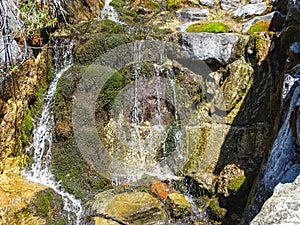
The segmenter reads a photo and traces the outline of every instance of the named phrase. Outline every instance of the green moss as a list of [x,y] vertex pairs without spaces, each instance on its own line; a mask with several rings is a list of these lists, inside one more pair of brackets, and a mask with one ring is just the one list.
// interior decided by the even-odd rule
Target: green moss
[[126,3],[122,0],[114,0],[110,2],[112,3],[108,4],[113,7],[120,8],[124,6],[125,4]]
[[241,175],[230,180],[230,181],[227,186],[228,189],[233,192],[236,193],[238,192],[244,183],[246,179],[246,178],[244,174]]
[[52,168],[57,180],[61,180],[62,187],[66,189],[70,193],[71,193],[77,198],[81,199],[91,194],[91,195],[106,189],[111,188],[111,181],[105,178],[94,170],[90,166],[83,157],[79,149],[73,136],[72,125],[72,103],[73,95],[79,82],[83,72],[86,68],[82,66],[73,66],[59,81],[55,98],[54,110],[56,125],[56,133],[52,147]]
[[180,8],[181,4],[180,6],[181,3],[180,0],[168,0],[167,5],[167,9],[170,11],[176,10],[176,9]]
[[31,111],[29,108],[24,118],[22,125],[22,143],[25,145],[29,139],[33,128],[33,120],[32,116]]
[[102,108],[103,106],[104,110],[109,111],[111,108],[113,104],[114,100],[118,94],[121,88],[122,88],[131,81],[130,77],[127,75],[126,70],[122,70],[124,71],[114,73],[114,75],[109,78],[103,87],[100,95],[102,103]]
[[201,32],[218,33],[228,33],[229,31],[229,27],[223,23],[219,22],[213,22],[209,23],[205,22],[199,22],[201,23],[196,23],[189,26],[186,31],[189,32]]
[[213,219],[217,221],[221,221],[224,217],[226,213],[226,209],[220,207],[219,204],[218,199],[214,197],[209,201],[208,210],[209,216]]
[[249,35],[253,35],[254,33],[263,32],[268,32],[270,26],[270,22],[264,21],[260,21],[251,26],[247,33]]
[[75,43],[74,52],[74,59],[76,63],[87,64],[89,64],[102,55],[112,49],[113,49],[118,46],[121,45],[132,42],[133,40],[130,35],[120,34],[115,34],[101,33],[99,34],[89,35],[85,37],[82,37],[82,41],[81,39],[76,45]]

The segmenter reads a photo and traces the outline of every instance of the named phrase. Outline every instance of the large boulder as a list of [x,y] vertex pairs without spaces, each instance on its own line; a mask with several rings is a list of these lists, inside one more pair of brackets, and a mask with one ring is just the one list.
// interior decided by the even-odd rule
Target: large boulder
[[60,195],[58,195],[51,189],[39,184],[32,183],[17,175],[13,173],[2,175],[0,177],[0,224],[58,224],[64,220],[62,212],[63,212],[63,202]]
[[176,12],[176,15],[181,22],[192,22],[201,20],[205,20],[208,19],[209,13],[210,12],[206,9],[194,8],[183,8],[185,9],[181,9]]
[[232,17],[238,17],[245,18],[249,17],[253,15],[259,15],[263,13],[267,8],[267,4],[264,2],[262,3],[250,4],[243,6],[239,8],[233,12]]
[[144,224],[166,224],[166,215],[164,211],[160,202],[149,194],[144,192],[138,192],[124,193],[115,195],[110,191],[106,191],[108,192],[103,192],[95,196],[95,200],[92,204],[92,209],[96,211],[98,214],[103,215],[107,218],[114,218],[115,221],[121,221],[122,223],[135,225]]
[[214,60],[221,64],[227,64],[231,61],[235,51],[235,48],[238,43],[239,37],[234,34],[229,34],[221,33],[223,34],[207,33],[188,33],[184,32],[182,35],[182,42],[184,47],[193,52],[196,57],[201,60]]
[[221,3],[221,9],[226,10],[233,10],[237,8],[241,5],[241,1],[239,0],[221,0],[220,5]]
[[296,180],[292,183],[288,184],[280,184],[276,186],[274,195],[268,199],[264,204],[259,214],[251,221],[250,225],[256,225],[279,224],[300,224],[300,216],[299,212],[300,198],[300,176],[298,176]]

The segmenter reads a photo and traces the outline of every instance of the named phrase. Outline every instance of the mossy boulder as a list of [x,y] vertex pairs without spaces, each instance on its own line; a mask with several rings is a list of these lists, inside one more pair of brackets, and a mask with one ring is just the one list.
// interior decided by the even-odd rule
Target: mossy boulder
[[78,37],[79,38],[75,41],[73,53],[74,51],[74,60],[76,63],[85,64],[89,64],[93,62],[100,56],[112,49],[113,49],[118,46],[128,43],[132,42],[133,40],[131,36],[126,34],[116,34],[104,33],[100,33],[98,34],[90,34],[86,37],[85,35]]
[[166,200],[166,202],[167,208],[172,218],[182,218],[186,217],[191,214],[191,206],[190,204],[181,194],[177,193],[172,193],[170,194],[169,194]]
[[199,22],[201,23],[196,23],[189,26],[186,30],[187,32],[194,33],[206,32],[213,33],[228,33],[229,31],[229,27],[225,24],[221,22]]
[[214,197],[214,198],[211,199],[208,204],[208,209],[207,207],[208,214],[213,220],[220,221],[224,218],[226,213],[226,209],[220,207],[218,199]]
[[63,202],[60,196],[56,194],[53,190],[42,185],[30,182],[19,176],[20,175],[9,173],[11,174],[1,175],[0,178],[0,203],[1,201],[0,210],[0,215],[1,213],[0,222],[2,224],[67,224],[63,215]]
[[167,3],[167,8],[169,11],[173,11],[180,8],[181,4],[181,1],[179,0],[168,0]]
[[115,195],[112,191],[108,191],[99,194],[95,196],[95,199],[91,202],[93,211],[94,210],[101,215],[105,215],[106,218],[114,218],[115,221],[119,221],[126,224],[140,225],[141,224],[166,224],[166,214],[164,211],[160,202],[149,194],[144,192],[135,192],[119,194]]

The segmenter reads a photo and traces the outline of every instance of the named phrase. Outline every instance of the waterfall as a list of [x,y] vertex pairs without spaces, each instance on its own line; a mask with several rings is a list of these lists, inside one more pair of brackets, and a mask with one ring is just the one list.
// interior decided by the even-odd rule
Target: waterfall
[[110,6],[110,2],[111,4],[112,0],[105,0],[105,3],[100,15],[100,20],[104,20],[107,19],[112,21],[116,23],[123,24],[125,23],[119,20],[117,12],[116,12],[112,6]]
[[52,157],[51,152],[52,140],[52,136],[54,125],[54,98],[58,81],[62,74],[70,68],[73,60],[72,55],[72,44],[66,41],[60,44],[56,41],[53,49],[54,55],[55,78],[53,80],[45,94],[44,104],[41,116],[37,121],[36,127],[33,131],[33,143],[28,149],[33,149],[34,153],[33,158],[34,161],[29,171],[24,172],[25,177],[29,180],[46,186],[51,188],[62,197],[64,204],[64,209],[68,216],[68,224],[74,224],[74,220],[76,220],[76,224],[80,225],[80,220],[83,210],[80,201],[70,194],[66,193],[61,187],[60,183],[55,180],[51,170]]

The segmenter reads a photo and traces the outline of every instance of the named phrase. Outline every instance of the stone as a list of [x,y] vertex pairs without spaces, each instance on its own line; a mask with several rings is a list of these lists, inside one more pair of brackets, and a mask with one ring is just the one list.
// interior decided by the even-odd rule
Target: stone
[[267,5],[264,1],[263,3],[249,4],[241,7],[234,11],[232,15],[233,18],[239,17],[243,18],[247,18],[254,15],[260,15],[267,9]]
[[167,184],[160,181],[157,181],[151,185],[151,192],[156,195],[158,199],[162,200],[166,200],[167,196],[171,193],[175,192],[171,185],[167,185]]
[[243,24],[242,32],[244,33],[248,33],[247,32],[251,27],[252,26],[256,23],[260,21],[263,21],[270,22],[275,18],[281,18],[281,16],[280,12],[276,11],[271,13],[270,13],[266,15],[254,17],[254,18],[244,23]]
[[102,218],[96,217],[95,219],[94,217],[95,225],[119,225],[121,224],[112,220]]
[[199,0],[199,2],[200,4],[205,6],[212,7],[214,6],[214,1],[212,0]]
[[230,195],[230,193],[234,193],[233,194],[237,193],[244,183],[246,178],[244,174],[244,171],[236,165],[234,164],[229,164],[222,170],[219,177],[217,181],[217,193],[222,193],[226,197]]
[[187,185],[190,187],[191,191],[191,194],[196,195],[194,196],[206,194],[210,194],[214,193],[215,189],[215,184],[216,176],[211,173],[200,173],[196,174],[190,174],[185,177]]
[[191,214],[191,206],[190,204],[181,194],[177,193],[173,193],[169,195],[168,196],[166,200],[167,207],[171,215],[171,217],[176,218],[183,218]]
[[24,55],[17,43],[14,39],[13,32],[17,30],[17,26],[20,26],[20,22],[16,16],[17,13],[14,10],[16,6],[15,5],[13,1],[3,1],[3,2],[0,6],[0,11],[1,15],[6,15],[5,23],[1,26],[0,43],[0,66],[3,65],[13,65],[17,64],[17,62],[22,60],[24,56]]
[[227,34],[223,33],[219,34],[211,33],[190,33],[182,32],[182,40],[183,46],[194,53],[195,57],[201,60],[214,60],[223,65],[227,64],[231,61],[235,51],[235,48],[238,42],[239,38],[236,34]]
[[279,184],[277,185],[275,190],[277,190],[264,204],[261,210],[257,216],[251,221],[250,225],[256,225],[279,224],[300,224],[300,216],[299,212],[300,198],[300,176],[298,176],[294,182],[285,185]]
[[295,144],[295,138],[299,136],[298,130],[294,126],[295,121],[299,120],[299,114],[295,113],[296,110],[299,106],[299,102],[300,86],[297,86],[294,91],[289,105],[289,109],[287,113],[283,123],[279,131],[276,139],[273,144],[271,152],[265,171],[263,179],[263,183],[266,189],[271,193],[272,193],[276,185],[283,182],[286,178],[288,171],[295,165],[294,161],[297,156],[297,147]]
[[58,218],[62,216],[63,206],[62,201],[58,195],[51,189],[39,184],[29,182],[22,177],[16,174],[12,173],[8,173],[0,176],[0,224],[52,224],[50,223],[56,224],[57,221],[53,221]]
[[92,203],[92,209],[96,211],[96,212],[109,218],[113,218],[117,221],[121,221],[123,223],[136,225],[143,224],[164,224],[166,221],[166,214],[162,207],[162,204],[156,199],[149,194],[144,192],[138,192],[124,193],[115,195],[112,191],[107,191],[96,195],[94,200]]
[[220,5],[221,5],[221,9],[229,11],[227,10],[233,10],[237,8],[241,5],[241,1],[239,0],[221,0]]
[[176,15],[181,22],[192,22],[204,20],[208,19],[209,13],[209,11],[205,9],[195,8],[185,8],[178,10],[176,13]]

